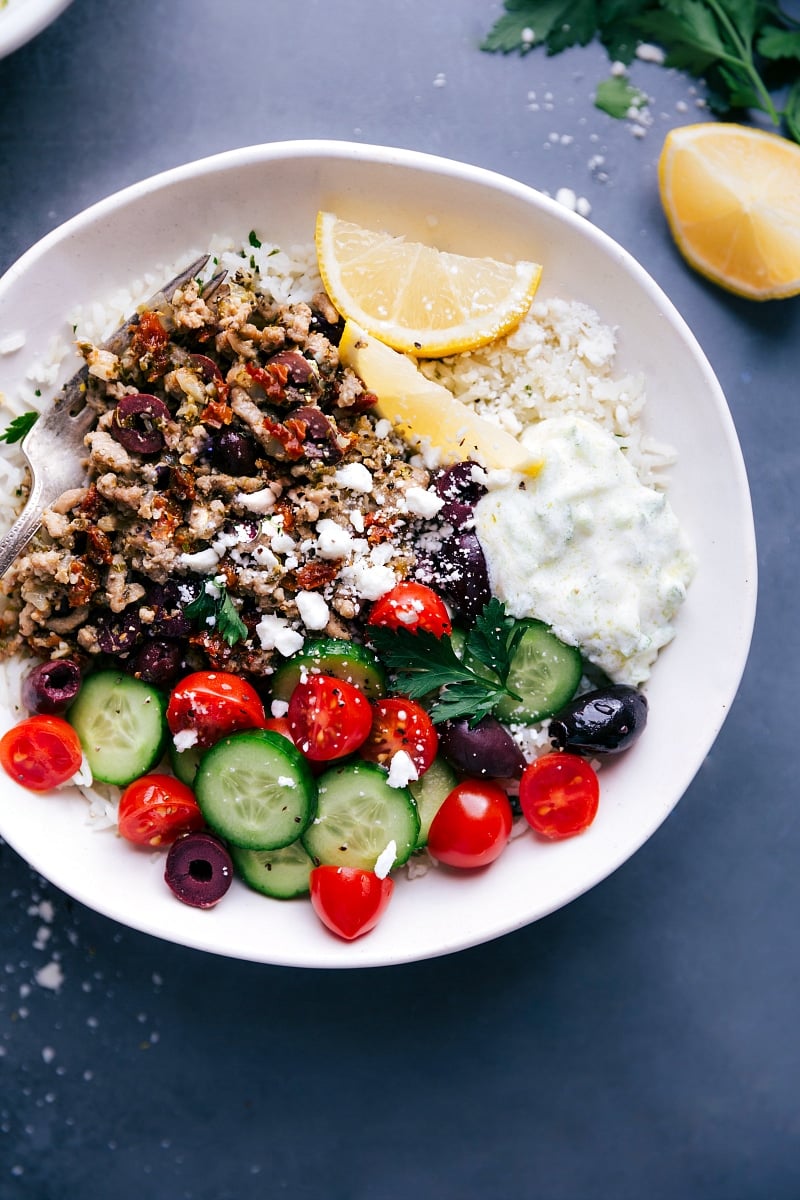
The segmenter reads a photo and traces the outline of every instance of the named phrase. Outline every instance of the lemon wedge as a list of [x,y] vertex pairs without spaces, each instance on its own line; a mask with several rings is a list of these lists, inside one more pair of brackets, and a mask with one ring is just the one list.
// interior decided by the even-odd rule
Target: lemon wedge
[[720,286],[740,296],[755,300],[786,298],[800,293],[800,146],[778,135],[731,123],[710,123],[675,128],[666,137],[659,162],[659,185],[662,204],[677,246],[691,266]]
[[456,398],[444,387],[421,374],[412,360],[371,336],[349,319],[345,325],[339,348],[340,361],[352,368],[378,400],[375,411],[393,424],[401,435],[412,444],[431,444],[443,465],[471,458],[488,469],[507,469],[533,476],[541,470],[542,460],[531,456],[513,436],[480,416]]
[[481,346],[514,329],[529,308],[541,277],[541,265],[531,262],[504,263],[491,258],[473,258],[450,253],[383,232],[375,232],[321,210],[317,215],[315,239],[319,269],[328,296],[341,315],[354,321],[389,346],[421,357],[441,357]]

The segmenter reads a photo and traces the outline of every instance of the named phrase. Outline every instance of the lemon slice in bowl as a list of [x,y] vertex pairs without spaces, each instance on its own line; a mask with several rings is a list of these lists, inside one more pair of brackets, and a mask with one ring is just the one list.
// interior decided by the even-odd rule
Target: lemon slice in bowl
[[449,253],[384,232],[376,232],[321,210],[316,220],[316,245],[319,269],[327,294],[338,311],[392,348],[422,357],[439,357],[479,347],[514,329],[529,308],[541,278],[541,265],[531,262],[506,263],[490,258],[474,258]]
[[677,246],[691,266],[720,286],[746,299],[761,300],[784,298],[800,293],[800,147],[778,135],[731,123],[709,123],[676,128],[667,135],[659,160],[659,185],[662,204]]
[[340,360],[356,372],[369,390],[378,397],[377,414],[389,420],[400,434],[412,444],[431,445],[444,465],[471,458],[489,469],[507,469],[535,477],[542,465],[541,459],[532,457],[516,438],[492,422],[486,420],[456,398],[442,385],[425,377],[410,358],[372,337],[351,320],[347,319],[339,347]]

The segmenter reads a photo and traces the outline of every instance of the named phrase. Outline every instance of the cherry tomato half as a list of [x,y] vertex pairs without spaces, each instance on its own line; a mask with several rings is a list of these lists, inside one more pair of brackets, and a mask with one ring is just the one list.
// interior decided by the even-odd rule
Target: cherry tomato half
[[435,859],[450,866],[461,868],[473,868],[488,865],[500,855],[510,838],[513,816],[510,802],[504,790],[498,785],[488,781],[466,780],[456,786],[447,796],[434,817],[429,830],[428,849]]
[[81,765],[83,754],[78,735],[69,723],[59,716],[40,714],[24,719],[5,733],[0,741],[0,764],[11,778],[31,791],[48,791],[66,782],[77,772]]
[[118,814],[118,826],[121,836],[138,845],[157,846],[173,842],[179,834],[201,830],[205,823],[192,791],[189,787],[171,776],[154,773],[139,778],[125,788],[120,799]]
[[326,761],[343,757],[357,750],[368,736],[372,725],[372,707],[359,688],[342,680],[322,674],[310,674],[295,687],[290,698],[287,717],[290,734],[296,746],[310,761]]
[[197,745],[204,748],[211,746],[225,736],[237,731],[262,727],[266,718],[263,702],[251,684],[231,673],[220,671],[200,671],[188,675],[176,685],[170,696],[167,711],[167,721],[172,734],[192,730],[197,732]]
[[368,737],[360,749],[360,755],[368,760],[388,767],[393,756],[399,751],[405,751],[421,775],[430,767],[436,755],[438,747],[438,736],[434,725],[429,715],[421,706],[404,697],[388,697],[376,701],[373,706],[372,726]]
[[439,638],[452,632],[452,624],[445,603],[437,593],[425,585],[406,580],[399,583],[375,602],[368,620],[369,624],[396,629],[404,629],[414,632],[424,630]]
[[582,832],[591,824],[597,813],[599,801],[599,783],[596,773],[587,761],[571,753],[556,752],[545,755],[529,764],[525,769],[520,780],[519,800],[524,816],[533,829],[542,836],[555,840],[566,838]]
[[313,908],[325,926],[343,939],[352,940],[368,932],[375,927],[388,905],[395,885],[390,877],[381,878],[373,872],[365,869],[323,865],[312,870],[310,874],[310,897]]

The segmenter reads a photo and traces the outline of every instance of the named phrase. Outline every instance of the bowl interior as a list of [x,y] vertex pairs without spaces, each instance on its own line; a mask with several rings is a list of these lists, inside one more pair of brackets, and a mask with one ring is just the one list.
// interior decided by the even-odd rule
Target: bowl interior
[[10,0],[9,6],[0,12],[0,58],[5,57],[32,39],[53,21],[69,4],[72,0]]
[[[528,187],[478,169],[411,152],[338,143],[299,142],[243,149],[171,171],[102,201],[37,243],[0,281],[0,336],[23,328],[28,342],[1,362],[0,386],[10,394],[56,333],[68,339],[67,313],[73,306],[103,299],[148,269],[186,260],[217,232],[245,240],[250,229],[285,246],[312,241],[315,213],[322,208],[464,253],[537,259],[544,266],[540,295],[583,300],[619,331],[619,371],[642,371],[647,381],[646,431],[677,448],[679,459],[671,474],[670,500],[690,535],[700,565],[671,644],[661,655],[647,688],[650,704],[649,728],[632,753],[602,770],[601,812],[589,832],[564,844],[542,845],[529,834],[515,841],[492,868],[459,876],[439,868],[414,881],[400,880],[393,903],[377,930],[351,945],[327,935],[305,902],[270,902],[238,886],[210,913],[176,903],[161,881],[164,860],[87,826],[85,801],[75,795],[34,796],[3,780],[0,832],[36,870],[84,903],[123,923],[182,944],[256,961],[320,967],[379,965],[430,957],[482,942],[541,917],[594,885],[627,859],[659,826],[687,788],[719,731],[744,669],[753,623],[756,590],[753,520],[742,457],[723,394],[695,339],[664,294],[628,254],[593,226]],[[0,712],[6,726],[14,716],[6,701]],[[73,360],[63,366],[63,379],[76,367]],[[692,697],[691,721],[684,705]]]

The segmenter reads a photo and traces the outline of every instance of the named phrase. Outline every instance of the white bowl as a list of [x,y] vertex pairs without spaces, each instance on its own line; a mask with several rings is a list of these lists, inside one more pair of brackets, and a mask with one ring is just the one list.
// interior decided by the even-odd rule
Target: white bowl
[[0,12],[0,58],[5,57],[32,39],[57,18],[63,10],[67,8],[72,0],[10,0],[9,6]]
[[756,568],[752,512],[741,453],[722,391],[695,339],[662,291],[629,254],[591,224],[526,186],[481,169],[409,151],[340,143],[301,141],[236,150],[169,171],[105,199],[51,233],[26,253],[0,281],[0,334],[22,327],[30,333],[26,347],[1,362],[0,385],[11,392],[33,359],[58,332],[69,337],[65,311],[108,295],[150,267],[175,261],[219,231],[245,239],[252,227],[282,244],[310,241],[319,207],[468,253],[536,259],[545,266],[540,294],[584,300],[619,331],[619,368],[644,372],[648,388],[647,431],[679,449],[669,496],[694,545],[700,567],[678,620],[676,640],[661,654],[648,685],[650,724],[635,749],[601,771],[601,813],[586,834],[559,844],[541,844],[531,834],[517,839],[491,868],[471,874],[437,869],[414,881],[400,879],[392,903],[377,930],[350,944],[325,932],[307,902],[272,902],[236,884],[217,908],[204,912],[180,905],[163,885],[163,855],[139,851],[113,834],[87,828],[85,801],[72,795],[36,796],[3,779],[0,833],[37,871],[80,901],[115,920],[174,942],[242,959],[312,967],[384,965],[442,955],[493,938],[551,913],[600,881],[632,855],[662,823],[687,788],[719,732],[743,673],[754,621]]

